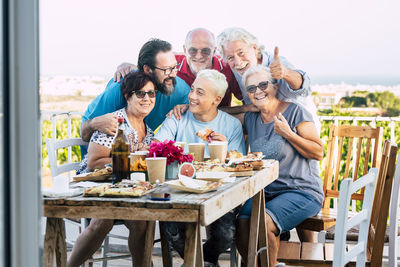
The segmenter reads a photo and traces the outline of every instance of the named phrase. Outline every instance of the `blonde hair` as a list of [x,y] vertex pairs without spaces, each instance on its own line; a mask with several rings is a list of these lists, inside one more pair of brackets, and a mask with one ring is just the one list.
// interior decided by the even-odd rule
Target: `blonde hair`
[[212,82],[214,86],[213,85],[213,89],[218,96],[224,97],[226,91],[228,87],[228,84],[225,75],[215,70],[210,69],[206,69],[198,72],[196,79],[200,78],[204,78]]
[[258,50],[258,53],[257,58],[259,58],[262,54],[263,49],[264,51],[264,47],[263,45],[259,43],[258,39],[252,34],[245,30],[245,29],[237,27],[233,27],[231,28],[227,28],[225,29],[218,35],[217,40],[217,48],[220,54],[221,55],[226,59],[224,54],[224,50],[223,48],[228,42],[232,42],[240,40],[244,42],[249,45],[256,45]]

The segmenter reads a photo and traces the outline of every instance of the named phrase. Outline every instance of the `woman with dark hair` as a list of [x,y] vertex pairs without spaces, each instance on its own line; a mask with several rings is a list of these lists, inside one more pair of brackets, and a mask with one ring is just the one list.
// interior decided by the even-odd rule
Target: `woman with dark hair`
[[[127,107],[121,109],[114,112],[117,117],[124,118],[125,130],[124,132],[130,144],[131,152],[139,150],[147,150],[154,134],[144,121],[144,119],[152,110],[155,104],[155,95],[156,97],[155,84],[151,77],[140,71],[128,74],[124,79],[121,86],[121,92],[127,102]],[[108,219],[91,219],[90,225],[85,230],[78,238],[75,244],[68,262],[68,266],[79,266],[93,254],[101,245],[108,232],[113,228],[114,220]],[[82,173],[90,171],[96,168],[103,168],[105,164],[111,163],[112,160],[110,155],[112,143],[115,136],[108,135],[99,131],[95,131],[91,137],[88,149],[88,153],[82,162],[78,172]],[[128,244],[132,257],[135,266],[142,266],[142,256],[144,252],[144,241],[146,225],[146,221],[129,221],[125,220],[124,223],[129,230]]]

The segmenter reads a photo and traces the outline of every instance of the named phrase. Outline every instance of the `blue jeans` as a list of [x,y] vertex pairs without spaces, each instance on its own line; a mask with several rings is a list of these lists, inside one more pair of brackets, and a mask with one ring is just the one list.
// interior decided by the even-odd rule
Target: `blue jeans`
[[[315,215],[321,210],[322,204],[316,198],[309,194],[301,191],[294,191],[285,191],[266,199],[265,208],[266,212],[272,219],[279,230],[279,234],[289,231],[294,228],[306,219]],[[249,219],[251,214],[252,204],[252,199],[249,199],[241,208],[238,218],[241,219]]]

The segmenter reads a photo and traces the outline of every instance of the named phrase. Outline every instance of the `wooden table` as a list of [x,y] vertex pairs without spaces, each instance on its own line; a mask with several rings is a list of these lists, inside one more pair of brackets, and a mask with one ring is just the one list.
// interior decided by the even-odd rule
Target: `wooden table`
[[[279,166],[277,161],[266,161],[265,168],[256,172],[252,177],[237,178],[235,182],[223,185],[216,191],[203,194],[193,194],[177,191],[162,185],[158,190],[171,193],[171,201],[153,201],[145,196],[138,198],[95,198],[91,197],[53,198],[45,198],[43,204],[43,214],[47,219],[43,258],[44,266],[52,266],[54,251],[56,255],[57,266],[66,266],[67,258],[66,254],[65,229],[63,218],[99,218],[110,219],[143,220],[149,221],[146,236],[146,247],[145,251],[146,266],[151,266],[151,258],[153,245],[155,221],[171,221],[187,223],[186,233],[184,266],[203,266],[203,254],[200,233],[200,226],[207,226],[247,200],[253,197],[253,204],[250,222],[250,233],[248,259],[248,266],[255,266],[257,245],[261,247],[267,246],[264,198],[264,188],[278,178]],[[268,257],[265,250],[261,255],[262,266],[268,266]]]

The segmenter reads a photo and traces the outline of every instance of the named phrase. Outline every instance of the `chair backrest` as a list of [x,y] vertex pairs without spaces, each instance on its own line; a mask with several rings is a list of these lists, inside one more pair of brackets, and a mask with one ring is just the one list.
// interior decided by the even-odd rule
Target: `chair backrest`
[[[342,267],[352,259],[357,256],[357,266],[365,266],[367,251],[367,245],[368,233],[371,211],[373,195],[375,185],[378,174],[378,168],[372,168],[367,174],[354,181],[349,178],[341,180],[341,189],[339,195],[339,200],[338,213],[336,225],[341,227],[336,227],[334,242],[334,256],[333,267]],[[354,216],[348,219],[349,207],[352,194],[360,190],[361,188],[365,188],[365,196],[363,201],[362,210]],[[346,239],[347,231],[359,223],[360,229],[358,243],[350,250],[346,252]]]
[[388,267],[397,267],[397,251],[398,247],[397,242],[398,236],[398,232],[400,209],[399,205],[400,199],[400,193],[399,195],[400,187],[400,156],[398,156],[396,165],[396,169],[393,182],[392,191],[391,202],[391,206],[389,216],[389,226],[390,224],[389,231],[389,262]]
[[78,169],[80,162],[70,162],[60,165],[58,165],[57,160],[57,150],[62,148],[66,148],[75,146],[88,145],[88,142],[84,142],[81,138],[68,138],[70,139],[56,140],[50,139],[46,139],[46,145],[48,153],[49,160],[52,177],[58,176],[59,174],[71,171]]
[[[323,187],[325,198],[323,205],[325,209],[330,207],[330,199],[339,197],[339,185],[341,180],[345,178],[351,178],[355,181],[362,175],[366,175],[369,168],[375,168],[379,166],[383,132],[381,127],[374,128],[367,126],[337,125],[331,125],[330,129],[326,159]],[[364,196],[364,189],[359,193],[352,194],[352,199],[362,200]],[[340,170],[344,170],[344,175],[340,176]],[[348,146],[344,149],[345,143]],[[369,166],[371,156],[371,166]],[[362,171],[360,175],[360,168]]]
[[392,187],[396,162],[397,150],[398,150],[397,145],[386,140],[384,146],[375,192],[374,193],[370,224],[368,236],[368,258],[371,262],[372,266],[381,266],[383,253],[384,242],[387,224]]

